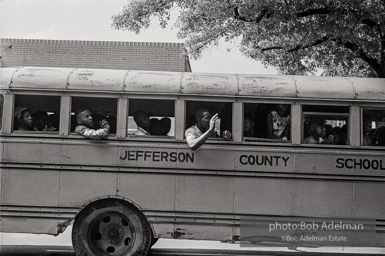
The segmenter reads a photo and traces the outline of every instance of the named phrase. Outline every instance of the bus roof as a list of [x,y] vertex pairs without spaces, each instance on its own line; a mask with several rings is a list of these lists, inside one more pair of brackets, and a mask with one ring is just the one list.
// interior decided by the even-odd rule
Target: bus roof
[[385,100],[385,79],[381,78],[324,77],[312,76],[293,76],[249,74],[222,74],[154,71],[122,70],[45,67],[16,67],[12,68],[0,68],[0,89],[36,89],[115,92],[150,93],[178,94],[183,95],[214,95],[244,97],[273,97],[327,99],[366,100]]

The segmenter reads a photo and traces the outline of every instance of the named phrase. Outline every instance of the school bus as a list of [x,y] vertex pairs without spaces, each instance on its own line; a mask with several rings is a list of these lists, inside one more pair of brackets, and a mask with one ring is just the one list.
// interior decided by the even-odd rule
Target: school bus
[[[40,67],[0,68],[1,167],[0,174],[0,231],[59,235],[73,221],[72,239],[76,255],[144,255],[158,238],[224,240],[238,240],[240,233],[240,219],[244,216],[275,216],[371,218],[376,221],[377,234],[385,235],[385,143],[384,139],[385,119],[385,79],[367,78],[188,73],[122,70]],[[219,115],[220,121],[216,124],[215,135],[194,151],[187,146],[184,131],[195,123],[194,115],[201,107]],[[76,125],[75,111],[83,108],[89,109],[94,114],[94,120],[107,119],[111,127],[109,136],[100,140],[89,140],[73,132]],[[154,119],[168,118],[171,124],[168,134],[143,136],[133,135],[137,128],[132,115],[139,110],[144,110]],[[265,117],[279,105],[288,105],[287,137],[283,139],[267,137],[268,124]],[[19,130],[15,121],[26,108],[33,116],[44,111],[49,129]],[[319,118],[324,122],[323,133],[329,132],[334,139],[333,143],[318,142],[311,144],[304,143],[311,134],[311,120]],[[244,132],[246,118],[252,125],[252,134]],[[380,238],[379,245],[384,246],[384,239]]]

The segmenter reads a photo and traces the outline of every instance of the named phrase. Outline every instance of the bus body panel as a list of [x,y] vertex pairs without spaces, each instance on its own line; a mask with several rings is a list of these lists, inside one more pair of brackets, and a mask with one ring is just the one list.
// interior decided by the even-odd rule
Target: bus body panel
[[[355,98],[354,89],[351,83],[346,78],[340,77],[313,77],[315,76],[304,77],[296,76],[294,79],[297,87],[298,97],[305,98],[321,98],[350,99]],[[308,85],[311,84],[311,86]],[[338,90],[335,89],[338,88]]]
[[348,80],[351,81],[354,86],[357,99],[362,100],[380,100],[384,101],[385,99],[385,94],[384,90],[385,82],[383,79],[359,78],[357,78],[349,77]]
[[125,80],[125,84],[124,91],[131,92],[137,92],[160,93],[168,92],[171,93],[181,93],[182,89],[181,84],[183,73],[171,72],[144,71],[137,71],[133,70],[128,72],[127,76]]
[[20,68],[13,74],[11,88],[35,88],[37,87],[41,89],[67,89],[68,80],[69,76],[74,69],[70,68],[44,68],[28,67]]
[[12,78],[14,74],[17,70],[19,68],[0,68],[0,89],[6,89],[10,87],[12,80]]
[[71,74],[68,80],[68,89],[73,90],[87,90],[110,91],[123,91],[124,81],[127,71],[121,70],[110,70],[96,69],[98,70],[90,69],[75,69]]
[[257,75],[239,75],[239,96],[249,96],[272,97],[279,97],[296,98],[297,94],[296,86],[292,76],[279,76]]
[[157,94],[206,95],[242,97],[260,97],[273,98],[282,97],[287,98],[318,99],[373,100],[384,101],[385,97],[383,91],[384,79],[378,78],[353,78],[297,76],[251,75],[188,73],[145,71],[89,69],[81,69],[42,67],[22,67],[17,69],[13,68],[1,68],[1,88],[31,89],[35,88],[42,89],[97,91],[112,92],[136,92]]

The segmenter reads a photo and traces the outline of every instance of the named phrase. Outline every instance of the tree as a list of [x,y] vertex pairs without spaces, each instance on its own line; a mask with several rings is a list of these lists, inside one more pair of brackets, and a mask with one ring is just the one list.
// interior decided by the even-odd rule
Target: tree
[[173,8],[179,8],[180,13],[175,26],[179,29],[178,36],[185,39],[188,54],[194,58],[199,57],[204,49],[213,44],[217,44],[222,37],[227,41],[239,40],[239,47],[244,54],[265,64],[275,66],[284,74],[311,74],[320,69],[324,70],[324,75],[385,77],[385,0],[235,0],[135,0],[129,2],[118,15],[113,16],[113,28],[138,32],[149,26],[151,17],[158,17],[162,27],[166,27],[170,19],[170,13]]

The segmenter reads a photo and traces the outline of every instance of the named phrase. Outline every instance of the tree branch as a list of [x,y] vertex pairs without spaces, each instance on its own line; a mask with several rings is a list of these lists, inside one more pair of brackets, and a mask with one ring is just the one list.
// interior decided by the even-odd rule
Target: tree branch
[[311,9],[309,9],[295,14],[296,17],[300,18],[313,15],[326,14],[327,14],[331,13],[332,9],[328,7],[325,8]]
[[381,71],[381,67],[380,63],[378,63],[377,59],[370,57],[366,54],[362,48],[361,48],[356,44],[348,41],[344,42],[340,39],[342,38],[336,38],[332,40],[339,44],[352,51],[358,53],[359,56],[366,62],[379,74],[384,71]]
[[240,15],[239,11],[237,6],[236,6],[232,9],[234,9],[234,18],[241,21],[248,22],[257,23],[261,22],[261,21],[269,11],[270,10],[261,10],[261,11],[255,19],[248,19]]
[[[302,49],[310,48],[311,47],[316,46],[325,42],[329,40],[330,38],[330,36],[324,36],[312,43],[305,45],[298,45],[295,47],[286,51],[289,53],[291,53],[299,50]],[[280,46],[273,46],[275,47],[271,47],[263,48],[261,50],[262,52],[272,50],[285,49],[284,47]]]

